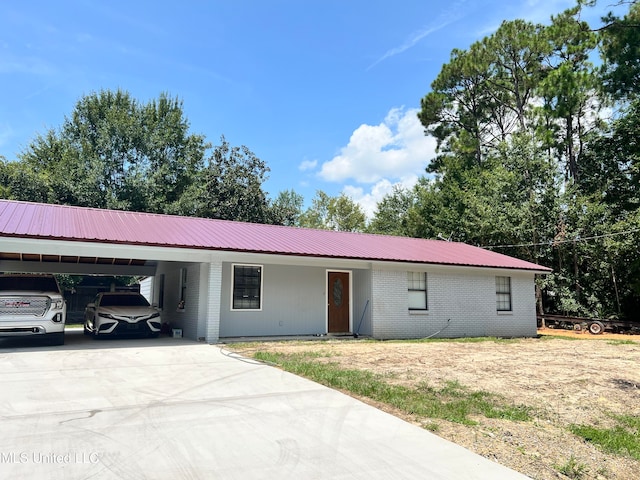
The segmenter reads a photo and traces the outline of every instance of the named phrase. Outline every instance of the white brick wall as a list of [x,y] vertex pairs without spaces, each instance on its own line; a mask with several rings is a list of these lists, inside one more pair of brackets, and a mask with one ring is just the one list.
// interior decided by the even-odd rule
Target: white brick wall
[[206,269],[206,281],[203,281],[203,289],[201,289],[201,299],[205,302],[201,312],[205,319],[201,323],[205,324],[205,340],[209,343],[217,343],[219,339],[220,323],[220,310],[222,282],[222,262],[211,262]]
[[[494,271],[475,269],[452,269],[435,268],[428,271],[428,312],[409,312],[407,296],[407,271],[391,271],[377,268],[372,271],[373,323],[373,336],[380,339],[403,338],[422,338],[436,334],[440,337],[511,336],[534,336],[536,332],[534,274],[509,271]],[[512,293],[512,312],[498,313],[496,309],[495,275],[511,277]]]
[[[371,271],[371,281],[366,280],[366,288],[361,285],[362,292],[354,286],[354,302],[360,297],[360,303],[364,302],[370,290],[370,303],[362,331],[380,339],[405,338],[422,338],[434,335],[442,337],[503,336],[507,337],[534,336],[536,332],[534,273],[466,268],[429,267],[426,271],[428,275],[428,312],[409,312],[407,270],[392,270],[376,265]],[[203,338],[210,343],[217,343],[221,330],[221,313],[223,264],[219,262],[205,263],[182,263],[164,262],[159,265],[157,275],[165,274],[164,308],[162,314],[163,321],[168,322],[175,328],[182,328],[184,336],[195,340]],[[512,311],[507,313],[496,312],[495,275],[511,277]],[[185,310],[178,310],[180,275],[180,268],[187,268],[187,284]],[[355,328],[361,314],[358,307],[353,319]],[[152,293],[156,303],[159,291],[155,287]]]

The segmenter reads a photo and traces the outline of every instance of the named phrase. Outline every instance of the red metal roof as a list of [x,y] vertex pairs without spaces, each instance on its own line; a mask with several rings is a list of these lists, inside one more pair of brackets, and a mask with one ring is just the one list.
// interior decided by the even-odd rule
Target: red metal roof
[[13,237],[171,247],[335,258],[500,268],[549,272],[548,268],[491,251],[461,243],[400,237],[310,229],[166,215],[0,200],[0,251],[2,237]]

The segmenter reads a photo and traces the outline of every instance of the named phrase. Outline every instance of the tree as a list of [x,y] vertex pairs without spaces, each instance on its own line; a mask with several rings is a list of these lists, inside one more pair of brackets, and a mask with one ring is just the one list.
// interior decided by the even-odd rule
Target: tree
[[[481,164],[483,160],[483,148],[487,131],[485,121],[489,111],[488,103],[491,99],[484,88],[487,73],[482,52],[478,49],[467,51],[454,49],[449,63],[444,65],[441,72],[431,85],[432,91],[421,100],[421,110],[417,116],[425,128],[426,133],[435,137],[438,143],[438,150],[445,155],[454,151],[460,159],[468,164]],[[430,171],[438,171],[442,160],[438,159],[430,166]]]
[[630,2],[629,11],[622,19],[610,13],[603,19],[606,24],[601,31],[601,55],[604,61],[601,72],[603,77],[603,85],[606,91],[610,93],[616,98],[621,98],[637,96],[640,92],[640,3]]
[[303,196],[298,194],[292,189],[280,192],[275,200],[271,204],[271,208],[273,219],[273,223],[281,225],[292,226],[298,226],[304,201]]
[[[267,178],[268,167],[245,146],[233,147],[222,137],[221,144],[213,148],[202,135],[189,133],[189,123],[184,115],[182,102],[165,94],[147,103],[140,103],[123,90],[107,91],[86,95],[78,101],[72,113],[58,130],[52,129],[36,138],[20,156],[20,166],[12,178],[32,181],[39,190],[28,199],[81,206],[207,217],[266,223],[274,221],[262,184]],[[12,188],[13,196],[17,195],[17,188]]]
[[204,155],[208,147],[203,136],[188,133],[189,123],[183,116],[182,102],[162,94],[159,99],[142,105],[126,92],[119,90],[91,94],[80,99],[59,130],[52,129],[36,138],[18,158],[35,172],[46,177],[50,190],[50,201],[85,206],[165,213],[173,213],[183,194],[190,186],[197,172],[202,168]]
[[179,205],[179,213],[193,216],[260,223],[270,223],[271,215],[266,195],[261,186],[267,178],[269,167],[245,146],[232,147],[222,135],[220,145],[215,146],[211,155],[207,160],[207,165],[198,175],[182,199]]
[[612,123],[609,130],[602,135],[592,140],[586,149],[580,168],[580,179],[579,186],[584,195],[600,196],[617,216],[622,214],[636,210],[640,207],[640,144],[638,140],[638,133],[640,129],[640,99],[638,99],[622,110],[622,116]]
[[[588,145],[581,166],[580,182],[577,187],[581,196],[581,209],[574,215],[575,221],[580,227],[579,234],[586,236],[603,236],[582,247],[580,256],[591,259],[580,267],[581,276],[590,278],[583,289],[593,290],[591,296],[599,301],[598,308],[604,315],[623,314],[628,317],[636,316],[640,306],[640,253],[637,240],[640,235],[640,145],[637,140],[637,133],[640,128],[640,100],[636,99],[626,108],[622,109],[622,116],[612,123],[610,129]],[[593,211],[601,213],[594,218]]]
[[343,193],[336,197],[331,197],[319,189],[312,201],[312,206],[307,209],[300,217],[300,226],[312,228],[341,231],[357,232],[364,231],[366,226],[366,216],[359,205]]
[[[640,154],[637,138],[640,125],[637,95],[640,49],[640,2],[629,1],[630,13],[621,19],[609,15],[606,26],[596,31],[579,18],[583,7],[592,5],[594,0],[578,0],[577,6],[552,17],[550,26],[531,25],[520,20],[505,23],[492,35],[472,45],[468,50],[454,50],[450,61],[432,83],[432,90],[423,99],[419,117],[427,134],[437,138],[439,155],[426,171],[436,174],[433,179],[423,178],[416,187],[411,204],[403,214],[399,195],[390,195],[381,202],[371,226],[393,229],[393,222],[410,235],[464,241],[553,267],[554,272],[538,283],[547,290],[548,306],[558,312],[596,316],[620,315],[635,316],[640,304],[640,256],[637,240],[640,235]],[[595,68],[590,59],[601,34],[603,38],[601,51],[606,64],[603,69]],[[619,116],[608,126],[600,111],[606,105]]]
[[49,199],[49,189],[45,177],[36,173],[29,166],[19,162],[6,161],[3,157],[0,156],[0,198],[25,201],[41,202],[46,203]]
[[540,84],[539,93],[544,102],[541,111],[544,127],[555,132],[554,137],[550,139],[550,147],[556,150],[559,157],[564,159],[567,178],[578,179],[578,165],[584,150],[585,136],[597,122],[597,111],[599,104],[596,97],[597,89],[597,79],[589,56],[597,44],[597,38],[585,22],[577,20],[581,7],[577,6],[551,18],[553,23],[544,31],[553,53],[549,60],[549,72]]
[[331,199],[328,210],[328,225],[332,230],[352,232],[361,232],[365,230],[366,224],[366,215],[360,206],[349,197],[343,193],[338,196]]
[[512,21],[504,21],[495,33],[479,42],[475,48],[482,48],[488,60],[490,73],[487,77],[487,82],[490,88],[489,93],[501,108],[494,113],[494,121],[498,126],[501,133],[500,140],[505,140],[507,135],[517,129],[522,132],[526,130],[531,119],[531,102],[534,98],[536,89],[546,73],[543,63],[550,53],[549,45],[542,39],[543,26],[517,19]]
[[398,186],[394,186],[392,192],[388,194],[378,203],[374,216],[369,225],[367,230],[372,233],[403,236],[412,236],[412,232],[409,223],[409,211],[414,206],[415,200],[415,191]]
[[329,229],[328,222],[330,197],[324,192],[318,189],[312,201],[312,205],[303,212],[300,217],[300,226],[308,228],[323,229]]
[[541,38],[542,27],[520,20],[504,22],[493,35],[471,45],[468,50],[454,49],[449,63],[444,65],[440,73],[431,85],[432,89],[421,101],[422,108],[418,116],[427,134],[436,137],[441,156],[428,167],[430,172],[443,173],[444,156],[453,157],[467,166],[481,166],[491,152],[512,133],[517,130],[524,130],[532,116],[532,100],[537,87],[545,74],[543,62],[551,52],[550,45]]

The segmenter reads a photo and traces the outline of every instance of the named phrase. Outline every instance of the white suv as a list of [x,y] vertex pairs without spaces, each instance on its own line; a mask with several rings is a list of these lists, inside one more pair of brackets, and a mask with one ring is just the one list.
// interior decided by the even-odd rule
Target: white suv
[[27,274],[5,274],[0,276],[0,337],[43,337],[55,345],[64,345],[64,332],[66,316],[66,304],[55,277],[51,275]]

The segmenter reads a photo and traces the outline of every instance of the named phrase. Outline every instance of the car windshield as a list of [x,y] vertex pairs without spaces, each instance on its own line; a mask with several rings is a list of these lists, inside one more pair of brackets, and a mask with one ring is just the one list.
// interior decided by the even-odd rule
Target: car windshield
[[58,287],[54,278],[44,276],[40,277],[34,276],[6,276],[4,277],[0,277],[0,291],[30,291],[53,292],[59,292]]
[[100,306],[149,306],[148,301],[141,295],[103,295],[100,301]]

